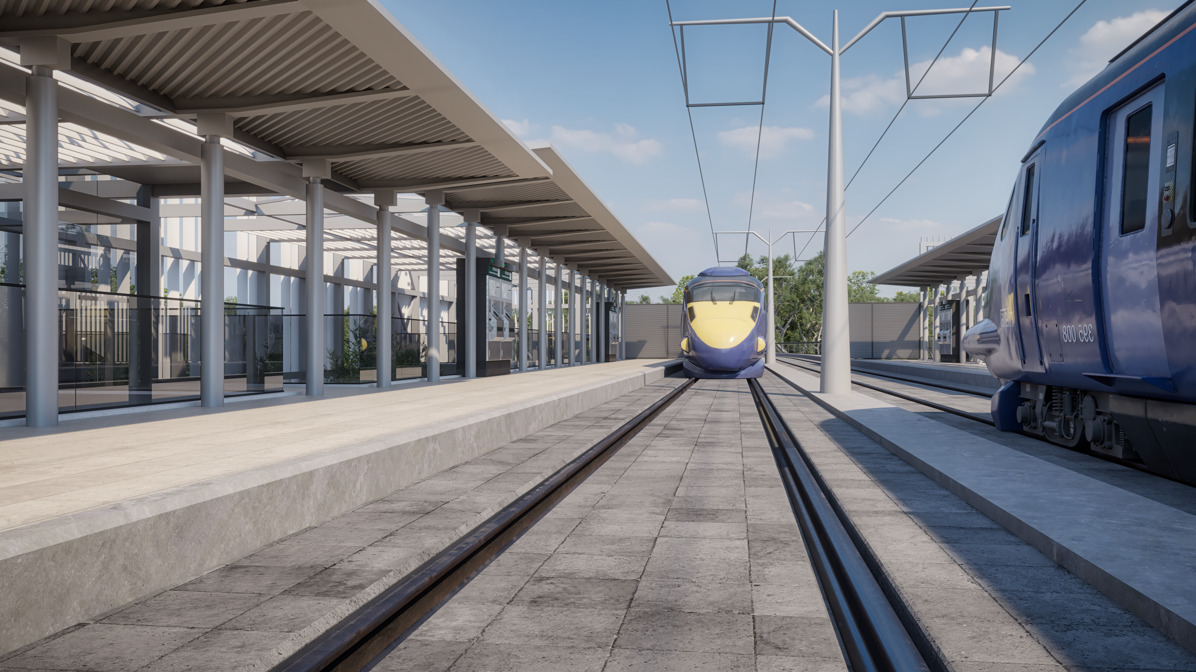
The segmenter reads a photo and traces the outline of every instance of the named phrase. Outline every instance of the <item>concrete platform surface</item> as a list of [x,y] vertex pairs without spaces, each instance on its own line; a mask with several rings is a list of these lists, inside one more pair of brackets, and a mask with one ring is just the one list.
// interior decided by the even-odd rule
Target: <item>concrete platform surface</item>
[[665,362],[638,360],[433,385],[405,385],[383,390],[338,390],[319,400],[295,397],[240,403],[221,409],[185,409],[76,421],[53,429],[0,428],[0,580],[6,598],[0,601],[0,651],[8,651],[117,606],[187,580],[295,532],[326,521],[401,488],[632,391],[664,376]]
[[745,380],[700,381],[460,592],[376,668],[376,672],[404,670],[471,672],[628,672],[729,672],[768,671],[839,672],[846,667]]
[[777,366],[774,373],[794,383],[823,408],[902,458],[927,476],[1190,651],[1196,651],[1196,539],[1196,515],[1082,473],[860,393],[825,395],[817,393],[818,379],[794,367]]
[[[890,360],[852,359],[851,364],[853,371],[866,373],[870,372],[890,376],[898,376],[918,382],[932,384],[937,383],[961,386],[977,393],[991,394],[1000,388],[1001,381],[990,373],[983,363],[951,363],[911,360]],[[821,359],[816,356],[800,356],[793,359],[803,359],[816,365]]]

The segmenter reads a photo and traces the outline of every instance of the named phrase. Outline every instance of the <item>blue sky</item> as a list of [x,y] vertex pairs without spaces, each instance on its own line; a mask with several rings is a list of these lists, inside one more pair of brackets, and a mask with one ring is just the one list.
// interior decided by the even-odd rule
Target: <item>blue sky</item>
[[[542,0],[381,0],[384,5],[487,106],[528,141],[550,140],[675,279],[743,254],[745,238],[724,237],[717,257],[702,192],[665,0],[566,2]],[[1107,60],[1178,5],[1180,0],[1089,0],[950,140],[848,239],[848,268],[882,272],[917,255],[919,239],[956,236],[1004,211],[1019,161],[1047,117],[1067,94],[1101,69]],[[694,108],[694,121],[714,230],[744,230],[751,206],[753,230],[814,229],[824,217],[830,59],[793,30],[780,25],[774,33],[761,152],[753,202],[752,179],[761,107]],[[845,172],[849,180],[905,98],[900,22],[890,18],[842,56]],[[853,228],[980,100],[911,101],[846,194],[848,229]],[[720,26],[686,29],[686,53],[692,103],[759,99],[764,68],[764,26]],[[968,17],[920,88],[921,93],[975,92],[986,88],[993,26],[989,13]],[[792,17],[829,45],[832,9],[839,9],[841,41],[846,42],[883,10],[967,7],[959,0],[816,2],[776,1],[776,15]],[[997,49],[997,82],[1073,9],[1079,0],[1009,0],[1012,10],[1001,13]],[[910,18],[907,23],[912,74],[919,77],[958,24],[959,16]],[[675,20],[769,16],[772,0],[673,0]],[[821,233],[800,258],[821,250]],[[757,255],[766,249],[754,240],[747,249]],[[779,249],[795,251],[790,237]],[[796,241],[800,252],[809,235]]]

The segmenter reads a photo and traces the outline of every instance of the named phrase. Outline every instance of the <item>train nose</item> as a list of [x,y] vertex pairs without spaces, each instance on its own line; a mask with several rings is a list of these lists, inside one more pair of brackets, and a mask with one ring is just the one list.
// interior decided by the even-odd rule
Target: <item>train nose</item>
[[1000,347],[1000,335],[997,325],[990,320],[985,319],[967,331],[962,337],[962,347],[965,352],[983,361],[998,351]]

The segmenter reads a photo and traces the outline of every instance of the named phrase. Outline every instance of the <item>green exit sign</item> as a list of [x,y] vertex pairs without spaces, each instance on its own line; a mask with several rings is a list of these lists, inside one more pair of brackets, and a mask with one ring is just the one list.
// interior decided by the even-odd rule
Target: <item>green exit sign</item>
[[509,270],[492,265],[489,265],[487,271],[489,276],[509,281],[512,279],[512,275]]

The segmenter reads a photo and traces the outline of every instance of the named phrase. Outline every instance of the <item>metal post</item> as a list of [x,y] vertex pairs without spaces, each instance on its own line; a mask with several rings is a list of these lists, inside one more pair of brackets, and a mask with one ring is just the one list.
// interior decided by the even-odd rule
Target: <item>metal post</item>
[[559,262],[555,267],[555,287],[554,310],[553,331],[554,353],[554,368],[560,368],[562,361],[562,282],[563,268]]
[[[480,211],[466,211],[465,288],[465,377],[470,378],[476,378],[477,356],[477,280],[476,276],[477,268],[477,254],[476,241],[477,223],[480,218]],[[458,295],[462,292],[459,286]]]
[[222,407],[224,403],[225,317],[223,289],[224,285],[224,195],[223,150],[220,136],[207,135],[201,149],[201,406],[207,408]]
[[440,356],[439,349],[440,343],[439,248],[440,208],[444,200],[443,191],[430,191],[425,194],[425,200],[428,206],[427,225],[427,311],[426,328],[428,341],[426,358],[427,370],[427,382],[438,383],[440,379]]
[[538,350],[537,354],[539,370],[547,369],[548,353],[547,345],[548,341],[547,326],[547,270],[548,260],[542,253],[539,258],[538,311],[537,329],[538,333]]
[[571,339],[570,366],[577,366],[581,364],[582,336],[580,298],[578,283],[580,276],[577,270],[571,268],[570,273],[570,329]]
[[519,323],[518,336],[519,348],[518,359],[520,372],[526,372],[528,368],[529,337],[528,302],[527,292],[529,283],[528,279],[527,248],[520,244],[519,253],[519,291],[518,314]]
[[393,372],[392,347],[392,311],[394,303],[392,292],[392,235],[390,206],[394,205],[395,197],[394,192],[376,193],[378,234],[376,266],[377,282],[376,353],[376,369],[377,387],[384,388],[391,384]]
[[597,298],[595,302],[595,313],[597,317],[597,342],[598,340],[596,363],[605,363],[607,348],[605,340],[606,328],[605,320],[606,316],[605,303],[605,286],[599,283],[597,290]]
[[581,339],[581,346],[582,352],[580,360],[584,364],[588,364],[592,363],[591,335],[590,306],[590,293],[589,278],[588,274],[583,274],[581,278],[581,319],[580,324],[582,332]]
[[776,356],[777,344],[776,340],[775,301],[773,269],[773,244],[772,233],[770,229],[768,244],[768,293],[767,300],[768,304],[766,349],[766,365],[772,366],[776,364]]
[[323,186],[320,177],[309,177],[306,187],[306,280],[305,284],[306,314],[306,395],[311,396],[324,396],[325,341],[324,319],[325,289],[324,274],[324,229]]
[[835,9],[833,19],[829,136],[829,147],[825,257],[823,332],[820,393],[838,394],[850,392],[850,335],[849,331],[846,252],[846,230],[843,169],[840,84],[840,55],[838,13]]
[[618,356],[620,361],[626,360],[625,343],[625,315],[626,295],[626,291],[621,291],[619,295],[619,341]]
[[33,427],[52,427],[58,424],[58,201],[58,89],[51,67],[35,64],[26,80],[26,153],[23,229],[26,334],[26,425]]
[[495,265],[501,268],[505,268],[505,236],[496,233],[495,244]]

